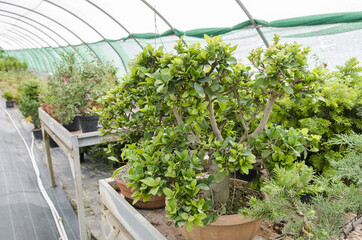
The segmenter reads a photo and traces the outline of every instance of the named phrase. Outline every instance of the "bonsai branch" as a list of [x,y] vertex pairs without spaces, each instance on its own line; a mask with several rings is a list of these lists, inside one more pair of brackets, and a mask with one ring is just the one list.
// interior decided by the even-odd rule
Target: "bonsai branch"
[[180,115],[176,106],[174,106],[173,105],[172,110],[174,114],[178,125],[182,124],[183,122],[181,115]]
[[244,136],[242,137],[248,138],[248,134],[249,128],[247,124],[245,122],[244,116],[241,106],[241,101],[239,93],[235,89],[234,93],[237,98],[238,102],[238,108],[240,120],[244,129]]
[[[264,129],[267,123],[272,111],[273,106],[275,102],[279,96],[280,95],[275,92],[274,91],[270,93],[269,98],[264,108],[264,113],[260,122],[258,126],[255,131],[251,134],[249,136],[259,135]],[[245,141],[249,137],[245,135],[240,139],[239,143],[241,143]]]
[[223,140],[223,138],[219,129],[217,125],[213,109],[213,104],[211,100],[210,102],[210,98],[208,94],[207,96],[207,100],[209,101],[207,108],[209,112],[209,117],[213,132],[218,140]]

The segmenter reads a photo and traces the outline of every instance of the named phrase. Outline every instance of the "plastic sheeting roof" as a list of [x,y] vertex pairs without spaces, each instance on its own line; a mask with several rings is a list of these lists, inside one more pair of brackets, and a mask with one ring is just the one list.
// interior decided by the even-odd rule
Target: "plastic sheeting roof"
[[[63,51],[71,51],[69,45],[76,45],[80,55],[86,51],[91,51],[101,59],[112,60],[120,67],[121,72],[127,72],[127,62],[148,43],[155,45],[163,45],[171,49],[173,44],[181,35],[186,34],[185,40],[190,42],[199,41],[205,32],[211,35],[223,34],[226,40],[239,45],[241,55],[249,51],[254,47],[263,46],[263,42],[255,29],[250,27],[251,24],[248,17],[239,5],[237,0],[184,0],[180,1],[172,0],[0,0],[0,47],[7,50],[44,48],[27,54],[36,54],[32,58],[32,64],[28,58],[29,66],[44,65],[44,56],[48,56],[43,71],[49,71],[53,69],[52,64],[59,61],[59,53]],[[285,36],[289,36],[289,41],[295,38],[306,38],[314,37],[313,41],[317,41],[318,48],[325,46],[332,46],[344,40],[323,39],[319,37],[334,34],[361,30],[362,10],[362,0],[307,0],[301,1],[279,0],[242,0],[241,2],[255,19],[257,24],[262,25],[261,30],[270,41],[274,32],[280,33]],[[360,33],[355,36],[344,35],[342,39],[360,37]],[[9,55],[13,55],[22,58],[19,53],[8,51]],[[84,43],[91,43],[96,45],[81,45]],[[276,21],[289,18],[294,18],[284,21]],[[42,63],[35,64],[38,58]],[[350,21],[348,26],[342,24]],[[303,44],[309,42],[302,39]],[[341,14],[322,15],[331,13]],[[53,49],[59,46],[64,48]],[[52,49],[43,49],[50,46]],[[313,17],[305,16],[317,15]]]

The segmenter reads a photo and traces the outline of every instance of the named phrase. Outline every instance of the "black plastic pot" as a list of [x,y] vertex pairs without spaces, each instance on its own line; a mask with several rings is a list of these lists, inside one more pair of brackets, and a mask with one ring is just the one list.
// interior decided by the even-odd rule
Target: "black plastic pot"
[[59,147],[57,143],[50,137],[49,138],[49,144],[51,148],[54,148]]
[[35,139],[42,140],[43,138],[41,129],[33,129],[32,131]]
[[64,123],[62,124],[64,127],[65,128],[70,132],[72,132],[80,130],[80,127],[77,115],[73,120],[73,121],[68,124],[64,124]]
[[14,106],[14,101],[6,101],[6,108],[13,108]]
[[79,116],[78,118],[82,132],[84,133],[88,132],[97,131],[98,129],[98,123],[99,117],[98,115],[94,115],[92,116]]

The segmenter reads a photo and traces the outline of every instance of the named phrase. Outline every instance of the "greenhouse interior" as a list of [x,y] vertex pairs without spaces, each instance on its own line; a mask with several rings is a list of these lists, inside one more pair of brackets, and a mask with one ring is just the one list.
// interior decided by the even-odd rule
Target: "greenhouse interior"
[[158,0],[0,0],[0,240],[78,240],[149,240],[153,239],[198,240],[362,239],[362,1],[312,0],[298,1],[276,0],[186,0],[182,1]]

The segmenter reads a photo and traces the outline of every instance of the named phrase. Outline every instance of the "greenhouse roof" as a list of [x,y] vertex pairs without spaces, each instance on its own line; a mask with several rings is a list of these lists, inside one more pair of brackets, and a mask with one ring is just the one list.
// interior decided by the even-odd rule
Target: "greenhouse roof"
[[47,72],[52,72],[64,53],[76,52],[79,60],[97,58],[114,62],[119,68],[121,74],[128,71],[128,63],[147,43],[157,47],[162,45],[167,51],[171,51],[176,40],[185,34],[184,41],[188,43],[202,41],[204,35],[222,35],[225,41],[239,46],[235,56],[243,62],[251,48],[266,46],[271,40],[274,33],[279,33],[284,41],[296,41],[311,48],[321,62],[327,62],[332,66],[342,63],[350,57],[358,57],[362,52],[360,41],[362,34],[362,2],[358,0],[339,1],[335,0],[304,1],[230,0],[220,1],[212,0],[184,1],[156,0],[71,0],[0,0],[0,46],[8,56],[14,56],[27,62],[30,67]]

